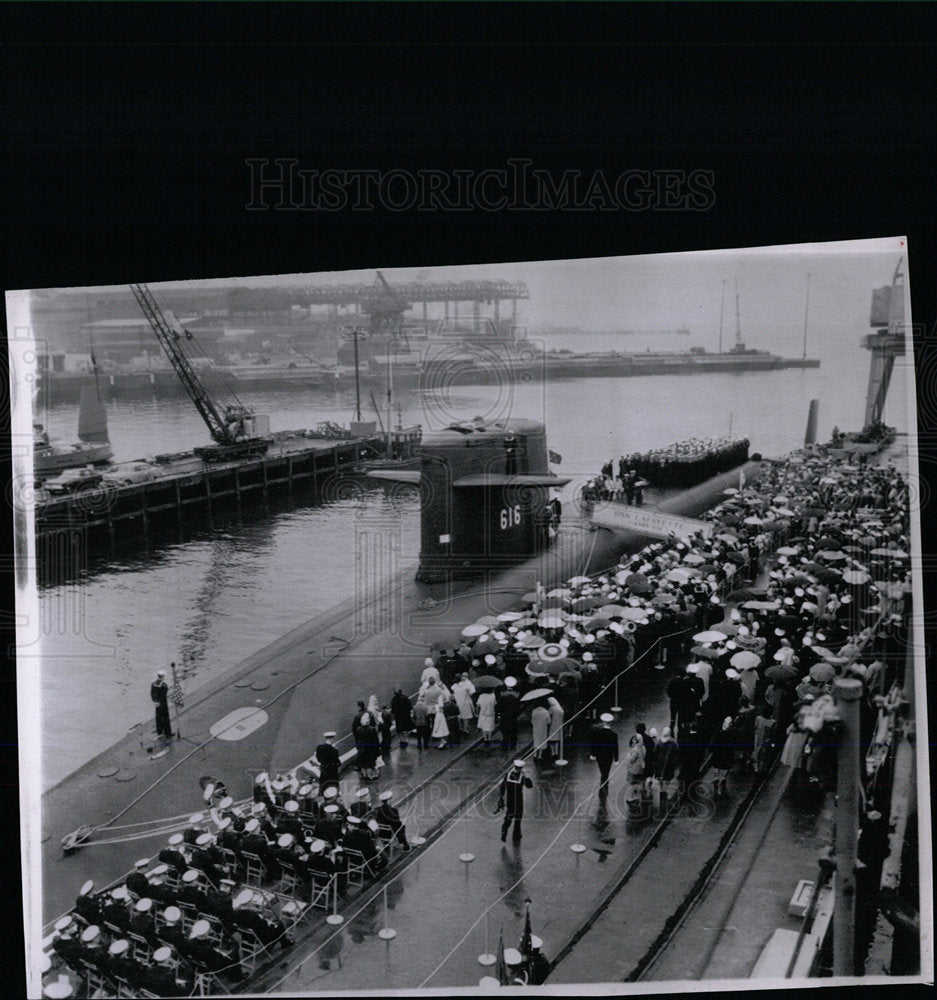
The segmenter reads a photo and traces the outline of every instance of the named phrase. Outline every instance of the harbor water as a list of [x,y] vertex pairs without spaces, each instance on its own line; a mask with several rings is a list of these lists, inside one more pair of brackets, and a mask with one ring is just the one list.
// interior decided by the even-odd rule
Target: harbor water
[[[155,671],[176,662],[184,691],[191,691],[295,627],[354,594],[362,579],[355,552],[356,524],[398,533],[400,562],[368,569],[370,583],[416,562],[419,546],[418,494],[413,488],[358,480],[331,488],[315,503],[307,490],[294,490],[262,503],[201,515],[163,537],[132,541],[106,552],[81,553],[40,574],[36,633],[18,650],[23,662],[41,670],[43,754],[43,787],[49,787],[143,721],[150,722],[149,684]],[[519,417],[545,420],[550,448],[563,457],[558,470],[574,479],[559,497],[567,507],[577,486],[611,458],[689,438],[731,434],[750,438],[752,452],[776,456],[802,445],[810,398],[820,398],[819,440],[827,439],[833,426],[855,430],[862,423],[869,355],[858,347],[859,332],[832,333],[809,350],[821,360],[821,368],[747,373],[519,382],[485,387],[454,383],[428,394],[402,381],[394,399],[405,426],[420,422],[426,434],[456,419]],[[116,401],[107,408],[115,461],[127,461],[208,443],[207,431],[188,399]],[[355,407],[354,389],[262,392],[244,401],[270,416],[272,430],[311,428],[325,419],[347,425]],[[38,414],[54,437],[73,438],[77,424],[77,406],[63,405]],[[906,376],[898,367],[888,401],[885,423],[906,430]],[[591,338],[571,343],[556,339],[549,346],[591,351],[623,346]],[[336,728],[356,700],[369,692],[349,691],[347,704],[335,705]],[[686,338],[664,338],[654,349],[686,349]],[[796,346],[772,343],[771,350],[786,354]],[[383,385],[373,389],[378,405],[383,405]]]

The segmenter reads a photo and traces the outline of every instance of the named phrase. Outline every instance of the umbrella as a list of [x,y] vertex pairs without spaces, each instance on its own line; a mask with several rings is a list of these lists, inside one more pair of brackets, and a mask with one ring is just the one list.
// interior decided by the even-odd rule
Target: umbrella
[[665,579],[671,581],[685,583],[693,576],[698,575],[695,570],[683,568],[676,568],[669,571],[666,575]]
[[497,616],[487,615],[479,618],[475,623],[476,625],[491,626],[496,626],[500,624],[500,620]]
[[684,563],[691,566],[697,566],[705,562],[705,558],[699,554],[694,552],[689,552],[683,559]]
[[646,594],[652,589],[652,585],[646,576],[642,573],[632,573],[627,578],[625,583],[631,593],[636,594]]
[[730,487],[723,490],[723,494],[728,495],[735,495],[739,493],[739,489],[734,487]]
[[492,690],[504,686],[504,681],[496,676],[490,675],[485,675],[473,679],[472,683],[477,690]]
[[475,624],[464,627],[461,633],[462,637],[476,638],[484,634],[488,631],[487,627],[482,625]]
[[785,504],[789,502],[789,499],[786,495],[780,494],[773,497],[773,502],[779,504]]
[[730,622],[718,623],[718,631],[722,631],[729,637],[735,637],[738,632],[738,626]]
[[535,624],[537,620],[535,617],[525,616],[514,621],[513,625],[520,629]]
[[581,665],[575,660],[567,656],[562,658],[553,660],[543,665],[543,669],[546,674],[556,676],[560,676],[571,671],[576,672]]
[[753,600],[763,596],[763,592],[753,588],[738,588],[728,593],[726,597],[726,601],[731,602],[739,602]]
[[828,535],[825,535],[818,539],[815,543],[816,548],[821,549],[827,548],[832,549],[838,549],[840,545],[840,541]]
[[692,647],[691,651],[697,656],[707,659],[716,659],[723,654],[724,650],[701,645]]
[[761,657],[749,650],[743,650],[734,654],[730,660],[731,665],[740,669],[745,670],[752,669],[758,666],[761,662]]
[[775,610],[779,607],[778,603],[774,601],[756,600],[752,600],[744,603],[742,608],[753,610]]
[[809,673],[809,677],[814,681],[821,684],[830,682],[836,676],[836,672],[833,666],[827,662],[818,662],[811,667]]
[[822,583],[837,583],[841,578],[841,573],[833,568],[820,566],[817,564],[811,564],[807,563],[801,568],[810,575]]
[[628,609],[623,606],[615,604],[609,604],[601,607],[597,610],[597,615],[604,616],[609,618],[616,617],[622,617],[623,613]]
[[498,615],[498,620],[501,622],[516,622],[524,617],[521,612],[513,611],[507,611]]
[[707,630],[696,634],[692,637],[694,642],[700,642],[704,643],[721,641],[727,638],[726,634],[723,632],[715,630]]
[[529,592],[524,594],[521,599],[522,603],[527,604],[533,604],[539,601],[542,597],[542,595],[536,592]]
[[546,597],[540,607],[541,612],[551,611],[549,612],[562,611],[567,601],[567,599],[559,597]]
[[765,675],[768,679],[774,682],[781,682],[799,677],[799,670],[794,664],[785,664],[780,662],[774,664],[766,670]]
[[908,553],[898,549],[886,548],[877,548],[872,550],[870,555],[904,559],[909,558]]
[[585,624],[585,627],[588,631],[593,632],[603,628],[608,628],[611,623],[608,619],[601,617],[590,618]]
[[790,546],[782,546],[776,550],[776,554],[787,556],[792,556],[797,555],[799,550],[797,548]]
[[536,635],[531,635],[523,640],[520,644],[520,647],[524,649],[535,649],[545,644],[546,640],[542,636]]
[[538,623],[540,627],[549,629],[562,628],[564,624],[565,618],[557,614],[555,610],[543,615],[538,618]]
[[568,588],[561,587],[550,590],[546,596],[550,598],[559,597],[566,598],[572,596],[572,590]]
[[871,578],[869,574],[862,570],[845,570],[842,575],[843,580],[848,584],[859,585],[869,582]]
[[738,544],[738,535],[733,531],[724,530],[716,535],[716,539],[729,543],[733,543]]
[[540,660],[545,662],[558,659],[565,658],[566,654],[566,648],[558,643],[546,643],[538,649],[537,655]]
[[859,647],[852,643],[847,643],[840,648],[837,655],[844,657],[849,657],[858,655],[860,651]]
[[763,522],[761,518],[753,515],[744,518],[743,523],[750,525],[761,525]]
[[526,702],[535,700],[552,695],[553,693],[552,689],[546,688],[536,688],[522,695],[520,702]]
[[740,514],[732,512],[734,513],[723,514],[721,517],[722,526],[728,526],[740,523],[742,519]]
[[[622,609],[620,616],[624,621],[640,621],[646,618],[648,613],[646,608],[640,607],[629,607]],[[670,598],[667,599],[669,603]]]
[[832,562],[837,561],[845,560],[848,558],[845,553],[840,550],[823,549],[816,553],[816,558]]
[[795,516],[795,512],[786,507],[779,507],[776,512],[781,516],[786,518],[790,518]]
[[568,582],[570,586],[576,586],[582,584],[586,584],[591,582],[591,578],[587,576],[583,576],[579,575],[581,576],[576,576],[570,579]]
[[603,599],[597,595],[591,595],[578,598],[572,602],[571,607],[576,612],[591,610],[603,604]]
[[490,637],[476,642],[472,648],[472,654],[475,656],[481,656],[486,654],[499,652],[501,647],[498,641]]
[[747,558],[744,554],[738,551],[733,551],[725,554],[725,559],[735,564],[740,565],[744,564]]

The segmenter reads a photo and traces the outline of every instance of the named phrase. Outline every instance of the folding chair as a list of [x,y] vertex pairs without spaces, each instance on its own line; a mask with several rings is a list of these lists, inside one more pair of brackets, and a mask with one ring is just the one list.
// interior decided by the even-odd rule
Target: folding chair
[[145,965],[149,963],[152,951],[150,944],[144,937],[132,931],[128,931],[127,938],[131,943],[133,960]]
[[346,848],[344,852],[346,856],[348,865],[347,872],[348,884],[360,887],[364,885],[364,879],[366,874],[370,874],[368,870],[368,865],[364,855],[359,851]]
[[280,917],[289,932],[300,923],[311,908],[310,904],[304,903],[298,900],[293,899],[286,902],[280,909]]
[[240,964],[251,975],[255,973],[258,966],[266,955],[267,951],[255,932],[249,928],[240,928],[239,933],[240,939],[239,950]]
[[392,858],[398,851],[402,851],[402,846],[396,837],[393,830],[390,826],[378,823],[377,834],[381,842],[382,849],[387,853],[389,858]]
[[314,873],[311,880],[310,899],[310,907],[328,910],[331,905],[332,894],[335,889],[337,876],[318,875]]
[[276,890],[294,900],[301,885],[301,880],[294,866],[288,862],[281,862],[281,877]]
[[243,851],[242,856],[244,867],[244,880],[245,884],[256,888],[260,888],[265,875],[265,868],[263,862],[259,856],[251,852]]
[[182,916],[182,924],[183,930],[186,934],[190,931],[192,926],[198,918],[198,912],[195,904],[187,902],[179,901],[177,905],[181,912]]
[[90,997],[99,991],[105,991],[106,978],[103,972],[96,966],[86,959],[82,958],[79,961],[81,975],[85,980],[85,995]]
[[237,854],[231,849],[223,847],[219,847],[223,862],[229,876],[235,878],[239,871],[240,865]]

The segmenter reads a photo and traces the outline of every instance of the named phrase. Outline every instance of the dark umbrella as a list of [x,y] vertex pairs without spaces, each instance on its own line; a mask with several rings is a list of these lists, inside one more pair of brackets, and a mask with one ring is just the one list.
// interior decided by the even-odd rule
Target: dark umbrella
[[568,657],[564,657],[559,659],[549,661],[543,664],[543,672],[555,676],[559,676],[568,671],[575,671],[579,669],[580,665],[576,660]]
[[752,588],[741,588],[732,591],[727,595],[726,600],[730,602],[740,602],[754,600],[765,596],[764,590],[759,590]]
[[718,658],[724,653],[724,649],[719,649],[700,645],[692,647],[693,654],[707,659],[713,660]]
[[823,662],[818,662],[811,667],[809,673],[810,678],[814,681],[821,684],[830,682],[836,676],[836,672],[834,668],[831,664]]
[[746,562],[747,558],[743,553],[736,551],[733,551],[726,553],[725,558],[737,564],[742,564]]
[[649,581],[645,575],[641,573],[633,573],[626,578],[625,583],[631,593],[636,594],[646,594],[652,589]]
[[777,663],[769,667],[765,672],[765,676],[774,683],[782,683],[787,680],[798,678],[800,675],[798,668],[792,664]]
[[585,629],[588,631],[593,632],[610,626],[611,622],[605,618],[597,617],[591,619],[585,623]]
[[593,609],[600,606],[606,602],[601,595],[588,595],[576,599],[572,602],[571,607],[575,612],[580,612]]
[[504,681],[501,679],[492,675],[484,675],[471,680],[477,690],[492,690],[504,686]]

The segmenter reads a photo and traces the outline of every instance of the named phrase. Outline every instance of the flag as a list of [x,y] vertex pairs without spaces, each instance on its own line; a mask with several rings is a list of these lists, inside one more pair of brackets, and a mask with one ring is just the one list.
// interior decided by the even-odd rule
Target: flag
[[518,948],[526,963],[532,957],[532,936],[530,918],[530,899],[524,901],[526,905],[525,923],[522,935],[519,944]]
[[562,460],[562,456],[558,453],[554,451],[548,449],[549,462],[557,465],[561,464]]
[[171,696],[174,703],[178,708],[183,708],[184,702],[182,690],[177,678],[176,673],[175,664],[170,665],[172,666],[173,685],[171,693]]
[[499,938],[496,969],[496,974],[500,985],[504,986],[509,984],[508,974],[504,953],[503,934],[503,925],[499,934]]

